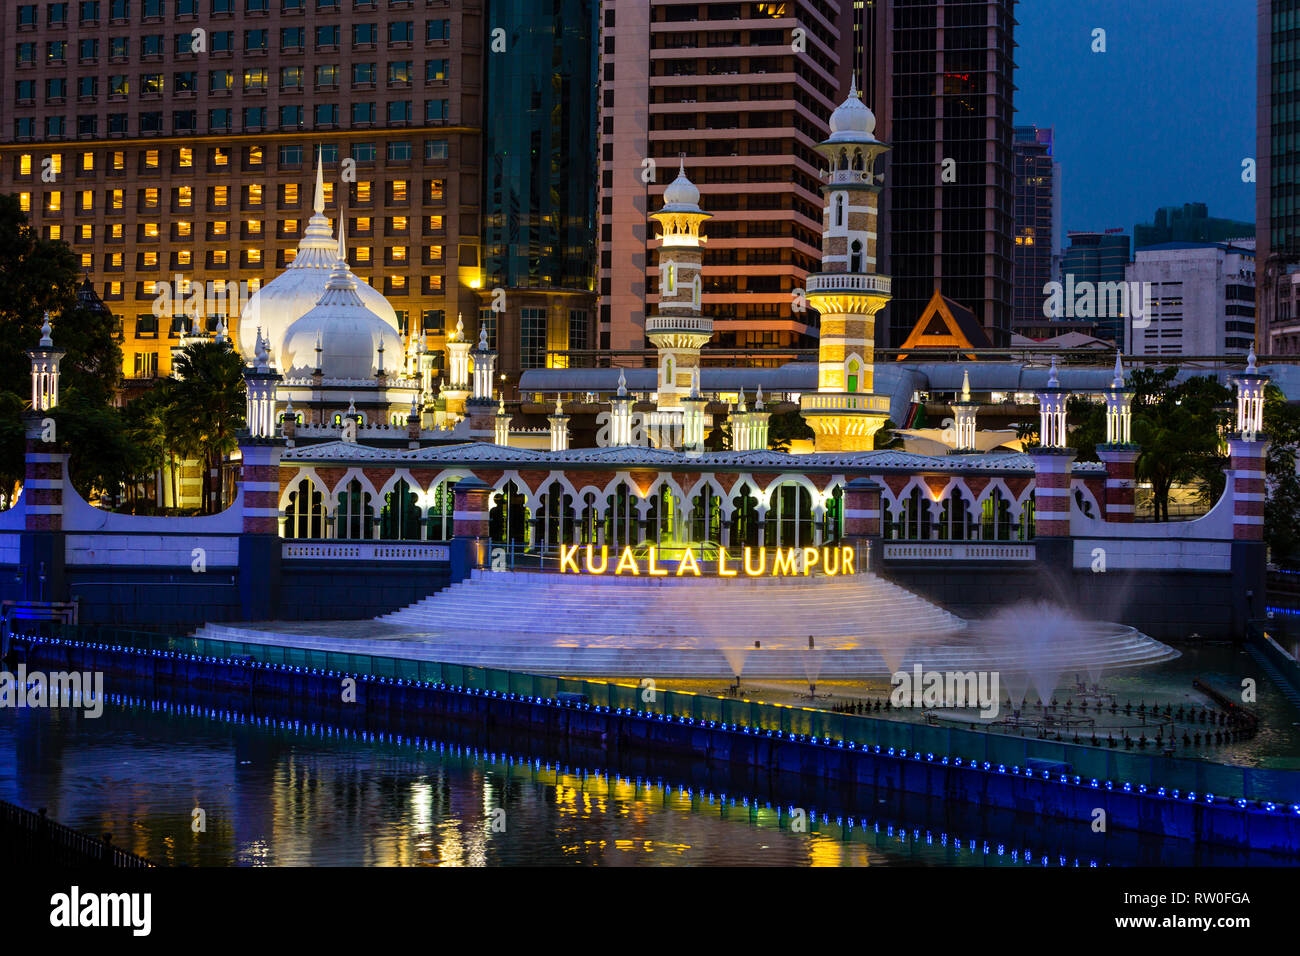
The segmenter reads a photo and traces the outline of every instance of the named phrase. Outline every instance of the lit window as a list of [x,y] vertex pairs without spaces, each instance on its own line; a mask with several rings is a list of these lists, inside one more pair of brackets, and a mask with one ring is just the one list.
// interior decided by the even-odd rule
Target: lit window
[[246,251],[246,255],[248,262],[252,265],[257,265],[261,263],[262,259],[262,254],[260,249],[253,248]]
[[263,162],[263,152],[261,147],[249,147],[248,154],[248,164],[251,166],[261,165]]
[[368,181],[356,183],[356,198],[358,202],[371,202],[371,183]]
[[190,250],[179,250],[176,254],[177,262],[179,266],[190,266],[192,263],[192,254]]
[[431,231],[441,231],[443,228],[443,216],[430,216],[428,219],[428,229]]
[[331,181],[324,184],[323,197],[324,201],[327,205],[333,202],[334,196],[334,185]]
[[61,174],[62,170],[62,155],[58,153],[55,153],[50,155],[51,165],[51,171],[55,174]]
[[405,202],[407,198],[407,181],[397,180],[392,182],[392,197],[394,202]]
[[213,204],[220,206],[228,204],[228,187],[222,185],[213,187]]
[[81,269],[88,270],[93,268],[93,253],[81,253]]
[[183,168],[190,168],[193,164],[193,152],[192,148],[186,147],[181,147],[178,152],[178,167]]
[[298,221],[294,219],[283,220],[282,226],[284,234],[289,235],[295,235],[298,231]]
[[215,148],[213,154],[213,165],[216,167],[226,167],[229,163],[229,154],[228,150],[221,148]]
[[90,172],[94,170],[94,152],[84,152],[81,156],[81,168],[83,172]]
[[369,233],[372,229],[372,221],[370,217],[359,217],[355,220],[354,231],[358,233]]
[[175,223],[175,231],[177,236],[181,238],[189,238],[193,233],[192,222],[182,220]]
[[409,223],[408,218],[404,216],[397,216],[391,218],[391,227],[394,232],[404,232],[408,229]]
[[94,190],[82,190],[79,196],[79,208],[83,211],[91,211],[94,207]]
[[188,186],[182,186],[177,188],[177,202],[178,208],[189,208],[192,204],[192,187]]
[[19,175],[31,175],[32,171],[32,154],[22,154],[19,158]]
[[392,249],[392,257],[395,262],[405,262],[407,259],[407,247],[403,246],[394,246]]
[[247,202],[251,205],[260,205],[262,202],[262,184],[251,184],[246,187]]
[[108,295],[114,297],[120,297],[122,293],[122,283],[119,281],[113,281],[108,283]]
[[226,250],[215,250],[211,252],[212,260],[214,266],[224,266],[228,264],[228,255]]
[[124,190],[116,189],[110,192],[110,208],[113,210],[120,210],[124,209]]
[[112,167],[114,171],[124,171],[125,167],[125,153],[121,151],[115,151],[113,154]]
[[62,228],[61,224],[51,224],[48,228],[48,239],[55,241],[61,240],[62,236]]
[[156,223],[146,223],[143,227],[145,239],[157,239],[159,235],[159,225]]
[[259,220],[251,219],[246,221],[246,230],[249,235],[260,235],[262,232],[262,222]]
[[156,208],[159,203],[159,188],[146,188],[144,191],[144,204],[146,208]]
[[298,184],[285,184],[284,191],[284,195],[286,204],[296,204],[298,201]]
[[368,264],[371,260],[371,251],[370,247],[364,246],[360,246],[355,249],[355,258],[358,264]]
[[60,191],[54,191],[46,194],[46,198],[45,211],[53,213],[62,211],[62,199]]
[[145,280],[142,284],[142,290],[144,295],[152,295],[156,294],[156,280]]
[[159,168],[159,150],[148,150],[145,154],[145,164],[146,168],[153,169]]
[[112,240],[119,241],[123,239],[124,231],[123,224],[119,223],[110,225],[109,230],[109,238]]
[[124,260],[123,253],[119,252],[116,252],[109,255],[108,261],[111,268],[122,268]]
[[215,221],[210,224],[213,237],[226,237],[228,234],[228,223],[225,221]]
[[88,223],[80,225],[79,230],[79,234],[81,239],[89,241],[93,239],[93,225]]
[[21,211],[25,213],[30,213],[31,209],[31,193],[27,192],[23,192],[19,194],[20,206]]
[[142,266],[145,268],[156,268],[158,264],[158,254],[155,250],[142,253]]

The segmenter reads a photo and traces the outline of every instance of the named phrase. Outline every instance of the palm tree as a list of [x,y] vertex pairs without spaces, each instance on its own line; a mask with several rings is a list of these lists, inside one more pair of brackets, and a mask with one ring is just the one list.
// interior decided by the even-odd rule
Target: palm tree
[[210,514],[219,511],[224,497],[222,461],[237,448],[237,433],[244,427],[246,396],[242,360],[226,342],[203,341],[187,345],[177,358],[175,368],[179,380],[175,387],[174,411],[176,418],[178,451],[183,450],[203,462],[203,511]]

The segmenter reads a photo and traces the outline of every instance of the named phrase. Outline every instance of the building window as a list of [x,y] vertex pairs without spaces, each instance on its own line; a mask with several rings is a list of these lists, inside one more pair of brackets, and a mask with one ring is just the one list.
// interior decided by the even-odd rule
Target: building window
[[426,41],[441,41],[450,39],[450,23],[449,19],[427,20],[426,29]]
[[317,127],[334,126],[338,125],[338,106],[335,104],[319,104],[314,107],[314,122]]
[[486,339],[490,350],[497,350],[497,313],[491,309],[480,309],[479,314],[480,329],[486,330]]
[[[410,161],[412,157],[412,150],[410,141],[390,141],[387,146],[387,157],[389,161]],[[402,197],[401,201],[405,201],[405,182],[402,185]],[[396,199],[396,188],[393,195]]]
[[209,110],[209,120],[208,125],[210,131],[230,131],[232,123],[232,110],[228,108]]
[[373,162],[376,157],[376,148],[374,143],[357,143],[351,145],[351,158],[358,162]]
[[424,310],[422,320],[422,330],[425,334],[436,333],[441,334],[445,328],[445,310]]
[[544,368],[546,357],[546,310],[537,308],[521,308],[520,341],[521,369]]
[[411,105],[410,101],[394,101],[387,104],[387,120],[390,125],[405,124],[411,122]]
[[414,23],[410,21],[395,21],[388,24],[388,42],[390,45],[399,44],[408,44],[413,41],[414,31]]
[[569,314],[568,345],[569,350],[584,350],[589,348],[588,334],[589,324],[589,312],[585,310],[570,309]]
[[244,40],[244,48],[246,52],[265,52],[268,48],[268,31],[264,29],[257,30],[246,30]]
[[448,159],[448,141],[444,140],[425,140],[425,157],[426,161],[444,161]]
[[426,100],[425,117],[426,123],[434,123],[447,121],[448,115],[448,99]]
[[365,125],[373,125],[375,113],[375,103],[353,103],[351,113],[351,121],[354,126]]
[[448,60],[444,59],[434,59],[426,61],[426,81],[430,82],[443,81],[447,79],[448,67]]

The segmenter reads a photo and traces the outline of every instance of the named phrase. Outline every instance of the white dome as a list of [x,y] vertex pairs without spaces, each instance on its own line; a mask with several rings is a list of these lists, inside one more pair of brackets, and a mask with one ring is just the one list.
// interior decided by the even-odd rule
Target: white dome
[[[314,212],[305,230],[294,261],[281,273],[251,296],[241,312],[238,339],[240,350],[247,361],[253,361],[257,330],[259,326],[269,345],[272,360],[282,372],[291,367],[282,347],[289,327],[319,304],[338,262],[338,248],[327,219],[324,215],[323,172],[318,164]],[[355,278],[355,293],[367,309],[390,327],[396,337],[399,327],[395,311],[383,295],[368,284]]]
[[683,166],[677,178],[664,189],[663,200],[665,206],[698,206],[700,195],[699,189],[687,178]]
[[854,80],[848,98],[831,114],[829,125],[831,133],[830,141],[852,141],[864,138],[870,140],[874,139],[876,121],[873,113],[861,99]]
[[289,326],[280,344],[281,372],[290,375],[309,375],[316,366],[316,350],[318,342],[322,350],[322,371],[325,379],[373,379],[378,367],[378,353],[382,344],[384,370],[390,374],[400,371],[403,354],[403,346],[398,332],[368,307],[358,293],[358,282],[340,259],[330,277],[318,304]]

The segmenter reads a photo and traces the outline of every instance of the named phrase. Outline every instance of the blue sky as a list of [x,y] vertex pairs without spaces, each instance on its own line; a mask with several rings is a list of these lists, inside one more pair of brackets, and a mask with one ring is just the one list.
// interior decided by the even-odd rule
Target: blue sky
[[[1150,221],[1157,207],[1198,201],[1208,203],[1210,215],[1254,222],[1254,185],[1241,182],[1241,160],[1255,155],[1256,0],[1021,0],[1017,3],[1015,124],[1055,127],[1055,156],[1062,165],[1063,225],[1066,231],[1121,227],[1130,234],[1135,223]],[[1106,30],[1106,53],[1091,52],[1093,29]]]

